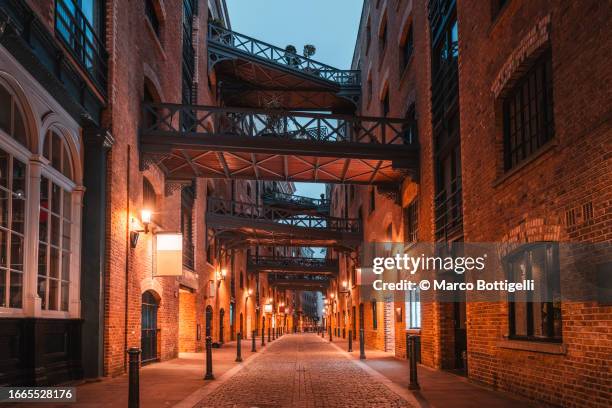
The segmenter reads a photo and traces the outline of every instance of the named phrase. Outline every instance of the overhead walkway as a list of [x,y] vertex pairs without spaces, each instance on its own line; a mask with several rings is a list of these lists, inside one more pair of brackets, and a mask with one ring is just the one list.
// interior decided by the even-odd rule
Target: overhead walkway
[[408,175],[416,178],[418,166],[418,145],[405,130],[408,123],[400,119],[260,109],[235,108],[156,103],[145,103],[143,107],[143,124],[140,137],[140,148],[143,164],[156,164],[165,172],[168,181],[190,180],[196,177],[301,182],[313,182],[396,186]]
[[291,209],[301,211],[305,213],[314,213],[329,214],[330,204],[330,200],[323,198],[314,198],[285,193],[278,191],[265,191],[263,194],[263,203],[273,207]]
[[216,237],[226,242],[227,246],[244,246],[251,245],[274,246],[302,246],[352,248],[359,244],[362,238],[361,222],[357,219],[349,219],[326,216],[304,214],[298,211],[280,209],[265,205],[209,198],[207,205],[206,220],[207,226],[215,231]]
[[247,268],[249,272],[264,272],[273,273],[284,272],[294,274],[298,274],[337,275],[339,270],[338,261],[337,259],[303,257],[287,257],[251,255],[247,260]]
[[222,97],[227,105],[260,108],[270,107],[322,111],[345,112],[355,112],[361,92],[361,83],[360,70],[341,70],[284,49],[210,23],[208,29],[208,69],[214,70]]

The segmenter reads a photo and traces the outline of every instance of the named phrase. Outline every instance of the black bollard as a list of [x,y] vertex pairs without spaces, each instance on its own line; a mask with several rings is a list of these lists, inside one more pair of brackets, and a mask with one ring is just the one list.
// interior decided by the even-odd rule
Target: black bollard
[[242,335],[243,334],[239,333],[237,335],[237,345],[236,352],[237,354],[235,362],[241,362],[243,361],[241,355],[241,345]]
[[261,332],[261,346],[265,346],[265,329],[266,328],[262,327]]
[[211,336],[207,336],[205,342],[206,340],[205,346],[206,344],[206,371],[204,379],[207,380],[213,380],[214,378],[213,372],[212,353],[212,340]]
[[270,343],[271,339],[271,329],[272,328],[268,327],[268,343]]
[[342,338],[345,339],[346,337],[346,328],[342,328]]
[[352,332],[350,329],[348,333],[349,334],[348,341],[348,352],[352,352]]
[[330,325],[329,332],[329,341],[332,342],[332,328]]
[[421,389],[418,383],[417,364],[417,336],[407,334],[406,336],[408,355],[409,360],[410,364],[410,370],[409,372],[410,376],[409,380],[410,380],[408,389],[415,390]]
[[137,348],[131,348],[127,350],[129,357],[129,393],[128,408],[139,408],[139,376],[140,356],[141,350]]
[[256,332],[254,329],[252,332],[252,347],[251,352],[256,352]]
[[360,330],[360,359],[366,359],[365,352],[365,345],[364,330],[362,327]]

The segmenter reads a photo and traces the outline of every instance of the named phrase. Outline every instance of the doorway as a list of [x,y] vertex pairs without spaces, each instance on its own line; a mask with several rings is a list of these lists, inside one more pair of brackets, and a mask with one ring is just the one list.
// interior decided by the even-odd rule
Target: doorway
[[141,346],[142,354],[141,358],[142,364],[153,362],[158,360],[158,324],[157,319],[159,303],[155,295],[150,291],[145,291],[142,296],[141,317]]

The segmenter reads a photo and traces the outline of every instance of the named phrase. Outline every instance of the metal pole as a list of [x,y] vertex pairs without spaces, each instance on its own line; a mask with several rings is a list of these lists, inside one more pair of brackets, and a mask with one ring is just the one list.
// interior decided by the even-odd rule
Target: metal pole
[[139,374],[140,356],[141,350],[137,348],[131,348],[127,350],[129,357],[129,393],[128,408],[139,408]]
[[366,359],[365,352],[365,347],[364,330],[362,327],[360,330],[360,359]]
[[252,332],[252,347],[251,352],[256,352],[256,332],[254,329]]
[[268,327],[268,343],[270,343],[271,339],[271,329],[272,328]]
[[206,339],[206,373],[204,379],[207,380],[213,380],[214,378],[213,372],[212,351],[212,340],[211,336],[207,336]]
[[329,332],[329,341],[332,342],[332,328],[330,325]]
[[235,362],[241,362],[243,361],[241,355],[241,345],[242,335],[243,334],[239,333],[237,335],[237,346],[236,350],[237,354]]
[[261,346],[265,346],[265,329],[262,325],[261,334]]
[[408,345],[407,350],[409,351],[410,373],[409,371],[410,376],[409,389],[414,390],[421,389],[418,383],[417,362],[417,358],[416,340],[417,336],[411,335],[407,335],[406,341]]
[[352,330],[349,330],[348,335],[349,333],[348,342],[348,352],[352,352]]

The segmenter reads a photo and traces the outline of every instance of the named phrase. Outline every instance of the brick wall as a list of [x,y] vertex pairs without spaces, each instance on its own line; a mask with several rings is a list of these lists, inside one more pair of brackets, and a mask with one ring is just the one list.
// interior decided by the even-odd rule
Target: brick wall
[[[612,32],[609,21],[612,16],[609,6],[597,1],[574,3],[535,1],[513,1],[495,18],[475,1],[459,2],[461,123],[464,191],[464,224],[466,240],[486,242],[582,241],[597,242],[609,241],[612,216],[609,210],[612,197],[612,162],[606,153],[612,145],[610,125],[609,92],[600,84],[609,83],[612,77],[606,57],[612,50],[608,37]],[[612,341],[609,337],[612,308],[595,302],[563,302],[562,307],[563,352],[556,354],[535,349],[519,350],[508,348],[504,340],[508,333],[508,308],[506,303],[469,303],[468,308],[468,326],[469,376],[474,380],[535,399],[562,406],[607,406],[611,398],[612,381],[605,368],[612,362]],[[542,47],[552,49],[554,117],[555,133],[552,142],[530,162],[504,173],[501,147],[502,133],[498,94],[526,69]],[[582,218],[582,205],[591,202],[594,214],[590,220]],[[571,209],[575,210],[576,222],[568,226],[565,215]]]

